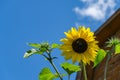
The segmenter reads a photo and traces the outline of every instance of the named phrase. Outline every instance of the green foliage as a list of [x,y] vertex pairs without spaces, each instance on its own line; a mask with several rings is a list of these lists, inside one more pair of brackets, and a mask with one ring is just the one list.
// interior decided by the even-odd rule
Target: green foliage
[[[61,45],[54,43],[50,45],[48,42],[44,42],[42,43],[29,43],[28,45],[34,48],[34,49],[29,50],[24,54],[24,58],[27,58],[35,53],[38,54],[43,54],[44,52],[48,53],[52,51],[52,49],[56,48],[60,48],[58,47]],[[53,57],[53,59],[56,59],[56,57]]]
[[26,51],[24,55],[24,58],[27,58],[33,55],[34,54],[42,54],[47,50],[43,49],[39,50],[33,49]]
[[120,52],[120,43],[116,45],[115,48],[115,54],[119,54]]
[[28,50],[24,55],[24,58],[27,58],[37,52],[35,49],[30,49],[32,50]]
[[45,48],[49,49],[50,48],[50,44],[47,42],[43,42],[42,44],[41,42],[41,47],[39,48]]
[[101,48],[98,52],[94,62],[94,67],[96,67],[105,57],[107,53],[105,53],[107,52],[102,49]]
[[58,44],[54,43],[50,46],[53,48],[59,48],[61,46]]
[[43,47],[39,49],[39,53],[42,54],[45,52],[47,52],[47,48]]
[[120,40],[119,39],[115,37],[111,37],[111,39],[110,39],[105,43],[107,43],[107,47],[111,47],[120,43]]
[[46,67],[42,69],[39,75],[39,80],[52,80],[58,77],[52,73],[49,68]]
[[[116,50],[114,50],[115,52],[115,54],[119,54],[120,52],[120,40],[116,37],[111,37],[113,38],[109,39],[110,40],[105,43],[107,43],[107,47],[111,47]],[[114,53],[114,52],[113,51],[113,53]]]
[[78,66],[73,64],[67,63],[69,62],[65,62],[61,64],[62,68],[69,74],[67,75],[70,75],[75,72],[77,72],[81,70],[80,66]]
[[41,46],[41,44],[35,43],[29,43],[28,45],[35,48],[40,48]]

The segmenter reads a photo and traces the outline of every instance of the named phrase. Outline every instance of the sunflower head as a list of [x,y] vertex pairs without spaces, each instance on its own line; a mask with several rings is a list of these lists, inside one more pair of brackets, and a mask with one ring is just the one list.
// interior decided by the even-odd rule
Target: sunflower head
[[99,42],[95,40],[95,38],[94,33],[90,31],[90,28],[81,27],[77,27],[79,28],[77,29],[73,27],[72,26],[71,30],[67,31],[69,32],[64,32],[66,36],[67,37],[60,40],[60,41],[64,43],[60,46],[61,51],[62,49],[62,54],[65,58],[67,60],[72,59],[72,61],[73,63],[77,61],[79,62],[83,62],[85,64],[90,63],[90,61],[94,61],[95,58],[98,50],[99,48],[97,44]]

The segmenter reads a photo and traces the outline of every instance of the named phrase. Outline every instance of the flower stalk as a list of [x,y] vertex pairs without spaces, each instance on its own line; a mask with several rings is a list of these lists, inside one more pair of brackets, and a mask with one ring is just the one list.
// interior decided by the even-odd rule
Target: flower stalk
[[107,74],[108,64],[111,57],[114,53],[115,51],[115,44],[113,44],[111,49],[108,53],[107,58],[105,65],[104,76],[104,80],[107,80]]
[[111,55],[112,54],[108,54],[107,59],[105,65],[104,76],[104,80],[108,79],[107,78],[107,75],[108,63],[110,59]]
[[52,61],[53,60],[49,61],[58,75],[60,79],[61,80],[63,80],[58,70],[55,65]]
[[82,70],[83,72],[84,80],[87,80],[86,68],[84,63],[82,61],[81,63]]
[[61,80],[63,80],[58,70],[53,62],[53,59],[50,54],[51,54],[49,50],[47,50],[46,53],[48,54],[48,58],[47,58],[50,63],[58,75],[60,79]]

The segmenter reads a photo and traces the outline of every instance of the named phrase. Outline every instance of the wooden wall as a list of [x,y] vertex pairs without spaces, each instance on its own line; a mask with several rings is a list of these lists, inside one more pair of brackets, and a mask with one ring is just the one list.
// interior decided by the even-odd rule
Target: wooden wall
[[[107,75],[107,80],[120,80],[120,54],[119,54],[112,56],[112,57],[109,62],[108,66]],[[104,73],[104,69],[105,67],[106,57],[101,63],[98,67],[97,65],[97,68],[95,68],[93,75],[94,76],[92,80],[105,80],[103,79]],[[114,36],[117,36],[120,40],[120,30],[116,32]]]
[[[96,38],[99,42],[99,44],[100,48],[104,48],[105,44],[104,42],[108,40],[111,36],[115,35],[119,37],[120,39],[120,7],[103,25],[101,25],[101,27],[95,32]],[[120,54],[118,55],[116,55],[112,57],[109,63],[107,75],[107,80],[120,80]],[[103,77],[104,73],[103,75],[104,69],[106,58],[95,68],[92,68],[93,62],[91,65],[87,65],[86,68],[87,68],[87,72],[88,80],[104,80]],[[76,80],[84,80],[82,74],[81,76],[81,72],[78,72],[77,77],[76,75]]]

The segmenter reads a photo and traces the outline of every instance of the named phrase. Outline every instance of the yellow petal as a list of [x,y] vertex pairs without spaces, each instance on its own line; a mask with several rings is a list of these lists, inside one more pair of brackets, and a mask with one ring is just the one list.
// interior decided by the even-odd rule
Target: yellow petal
[[80,62],[81,62],[81,54],[77,54],[77,61]]
[[68,34],[70,33],[65,32],[64,33],[68,39],[73,39],[72,35]]
[[77,60],[77,58],[76,60],[77,56],[75,52],[72,56],[72,61],[74,64]]
[[72,27],[71,29],[71,33],[74,38],[76,38],[78,34],[76,29]]
[[71,59],[72,55],[72,53],[66,53],[65,59],[67,60]]

